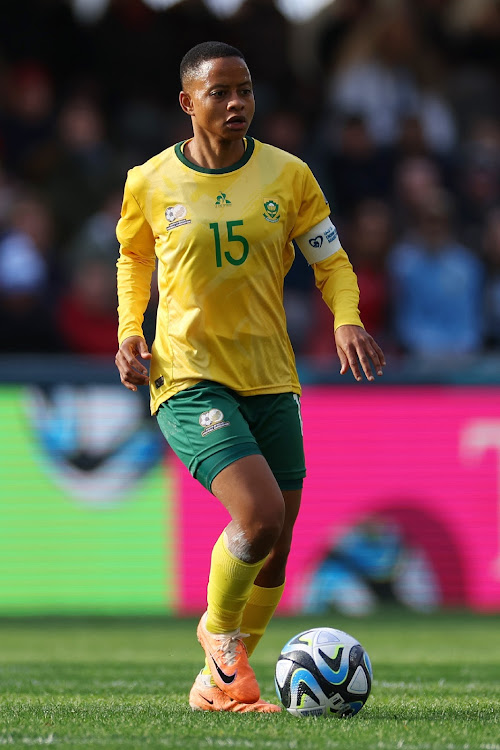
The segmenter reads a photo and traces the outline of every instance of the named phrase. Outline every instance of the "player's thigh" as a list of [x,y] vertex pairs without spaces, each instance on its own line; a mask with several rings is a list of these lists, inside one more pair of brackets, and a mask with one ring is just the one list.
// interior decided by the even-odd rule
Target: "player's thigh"
[[[300,406],[300,398],[295,393],[282,393],[240,398],[242,411],[249,424],[252,433],[278,484],[283,492],[301,490],[306,472]],[[299,492],[289,499],[291,519],[297,512],[296,499],[301,497]]]
[[201,382],[174,395],[160,406],[157,416],[158,423],[169,445],[195,478],[211,492],[214,478],[228,466],[246,456],[260,454],[260,449],[240,408],[238,400],[231,390],[219,384],[206,381]]
[[228,511],[233,521],[251,538],[265,535],[272,538],[272,544],[278,539],[282,531],[285,515],[285,507],[283,495],[267,462],[261,454],[255,454],[240,458],[227,466],[212,481],[212,491]]

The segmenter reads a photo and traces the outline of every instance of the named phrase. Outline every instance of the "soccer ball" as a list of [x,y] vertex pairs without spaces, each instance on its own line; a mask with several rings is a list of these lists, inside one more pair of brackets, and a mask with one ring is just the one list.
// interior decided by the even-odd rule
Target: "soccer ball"
[[365,703],[370,693],[372,680],[372,670],[368,654],[357,640],[343,631],[327,627],[322,627],[301,632],[286,643],[282,650],[276,665],[275,676],[275,684],[278,697],[288,712],[296,716],[325,716],[350,717],[359,712]]

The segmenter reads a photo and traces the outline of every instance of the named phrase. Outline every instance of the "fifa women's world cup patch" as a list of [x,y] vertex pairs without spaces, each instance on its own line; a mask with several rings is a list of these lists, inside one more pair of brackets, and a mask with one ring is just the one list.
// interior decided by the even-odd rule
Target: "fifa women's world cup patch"
[[199,424],[204,428],[201,433],[203,437],[216,430],[230,425],[230,421],[225,421],[223,412],[218,409],[214,408],[202,413],[199,418]]

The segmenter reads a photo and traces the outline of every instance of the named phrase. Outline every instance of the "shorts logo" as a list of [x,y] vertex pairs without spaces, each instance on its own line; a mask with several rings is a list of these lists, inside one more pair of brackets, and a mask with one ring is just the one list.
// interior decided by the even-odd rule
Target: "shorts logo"
[[203,436],[223,427],[229,426],[230,422],[224,420],[223,412],[218,409],[214,408],[202,413],[199,418],[199,424],[204,428],[201,434]]
[[181,204],[176,204],[176,205],[167,207],[165,211],[165,217],[169,223],[167,226],[167,232],[177,227],[191,223],[191,220],[185,218],[187,213],[186,207]]

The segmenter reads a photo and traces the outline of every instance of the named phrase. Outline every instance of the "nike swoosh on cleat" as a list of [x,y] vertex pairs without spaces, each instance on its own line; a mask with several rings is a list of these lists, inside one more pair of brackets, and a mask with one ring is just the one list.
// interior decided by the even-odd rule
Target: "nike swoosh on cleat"
[[214,704],[214,701],[209,699],[204,696],[200,694],[203,699],[208,703],[212,705]]
[[233,675],[229,676],[224,673],[220,668],[215,660],[213,656],[212,655],[212,659],[219,675],[222,680],[225,684],[231,684],[234,680],[236,676],[236,671]]

